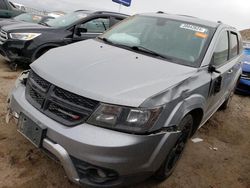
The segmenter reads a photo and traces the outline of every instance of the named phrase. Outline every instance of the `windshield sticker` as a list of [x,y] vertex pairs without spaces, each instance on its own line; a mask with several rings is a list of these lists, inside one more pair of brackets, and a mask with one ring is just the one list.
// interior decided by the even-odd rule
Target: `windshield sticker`
[[196,32],[195,35],[196,37],[205,39],[206,37],[207,39],[208,35],[204,33],[198,32]]
[[203,33],[207,32],[207,30],[208,29],[197,26],[189,24],[181,24],[180,27],[181,28],[190,30]]

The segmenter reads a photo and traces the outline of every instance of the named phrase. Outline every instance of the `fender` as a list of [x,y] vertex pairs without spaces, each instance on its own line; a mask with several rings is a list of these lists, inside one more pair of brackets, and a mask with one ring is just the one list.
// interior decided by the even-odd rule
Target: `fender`
[[197,94],[195,94],[185,98],[185,99],[178,103],[172,111],[165,123],[164,127],[170,127],[168,126],[178,125],[185,115],[192,111],[192,110],[199,109],[200,109],[204,112],[206,102],[205,98],[201,95]]

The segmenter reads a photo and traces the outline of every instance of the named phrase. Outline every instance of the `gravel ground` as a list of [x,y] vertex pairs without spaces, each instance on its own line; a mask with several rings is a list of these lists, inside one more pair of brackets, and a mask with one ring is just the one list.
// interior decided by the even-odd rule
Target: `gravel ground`
[[[176,187],[181,188],[225,188],[250,188],[250,97],[246,97],[235,95],[229,109],[225,111],[219,111],[198,131],[194,137],[204,138],[203,142],[197,143],[189,142],[184,154],[172,176],[164,182],[158,183],[151,179],[132,187],[139,188],[154,187],[160,188],[167,187],[172,188]],[[14,83],[16,78],[20,71],[14,72],[10,71],[7,64],[0,60],[0,188],[48,188],[52,187],[69,188],[79,187],[69,182],[65,175],[63,168],[57,163],[50,159],[43,153],[37,149],[16,131],[15,122],[5,123],[6,105],[6,99],[8,94]],[[210,148],[218,148],[218,150],[214,150]]]

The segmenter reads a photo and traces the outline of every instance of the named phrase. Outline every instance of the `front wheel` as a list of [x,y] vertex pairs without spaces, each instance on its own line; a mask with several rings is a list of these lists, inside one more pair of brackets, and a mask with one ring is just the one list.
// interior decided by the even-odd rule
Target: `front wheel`
[[182,119],[178,127],[181,132],[180,135],[175,144],[170,150],[165,160],[158,171],[155,174],[155,178],[161,181],[162,181],[169,177],[173,172],[177,164],[177,163],[181,157],[187,142],[191,134],[193,125],[193,119],[192,115],[188,114]]

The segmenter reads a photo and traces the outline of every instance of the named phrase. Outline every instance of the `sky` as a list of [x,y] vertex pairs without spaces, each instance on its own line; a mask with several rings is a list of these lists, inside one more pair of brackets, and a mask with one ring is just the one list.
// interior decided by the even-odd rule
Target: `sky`
[[[121,11],[122,13],[133,14],[145,12],[150,12],[163,11],[167,13],[176,14],[183,14],[197,17],[213,21],[221,21],[225,23],[235,27],[240,30],[250,28],[250,0],[150,0],[132,0],[131,7],[126,7],[122,6]],[[11,0],[14,2],[23,4],[30,7],[45,10],[54,11],[52,10],[72,11],[80,9],[86,9],[118,11],[120,6],[110,0]]]

